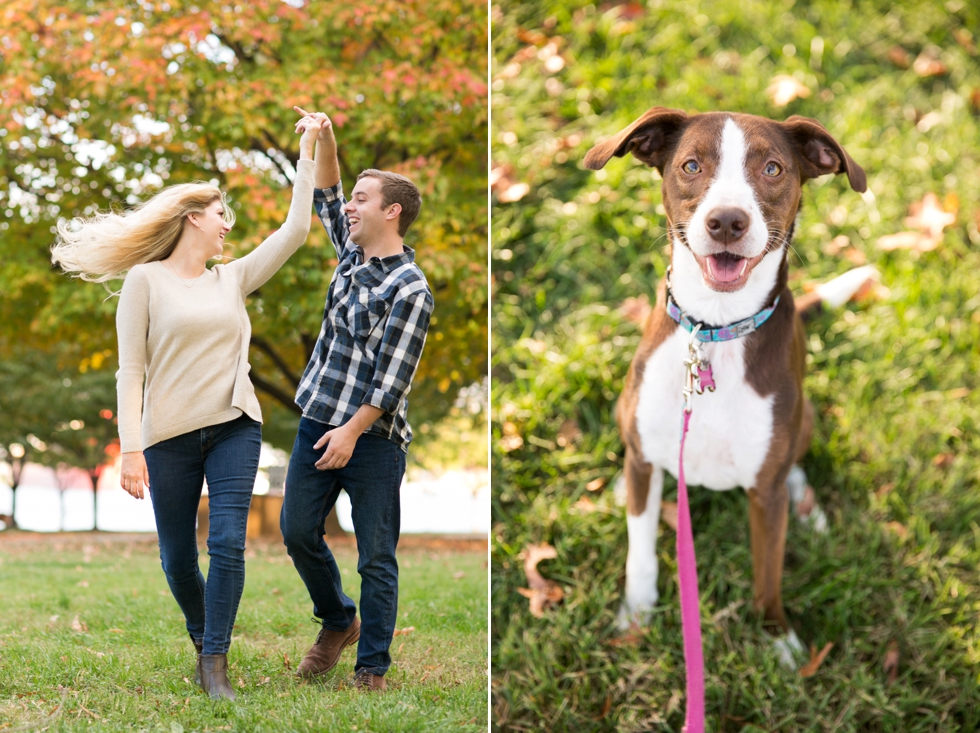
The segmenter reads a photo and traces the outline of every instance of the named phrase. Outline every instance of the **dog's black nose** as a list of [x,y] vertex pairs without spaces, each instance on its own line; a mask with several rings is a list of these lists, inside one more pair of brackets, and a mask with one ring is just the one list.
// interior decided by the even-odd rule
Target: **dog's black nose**
[[706,228],[712,239],[724,244],[729,244],[739,240],[749,227],[749,216],[745,211],[732,207],[720,207],[709,212],[706,218]]

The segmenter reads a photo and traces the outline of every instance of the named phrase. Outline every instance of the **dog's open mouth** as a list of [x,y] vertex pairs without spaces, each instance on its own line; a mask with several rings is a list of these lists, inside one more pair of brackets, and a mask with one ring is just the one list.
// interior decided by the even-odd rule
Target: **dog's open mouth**
[[702,257],[696,257],[702,270],[705,281],[712,289],[729,291],[739,289],[745,282],[749,273],[762,258],[762,254],[754,258],[749,258],[729,252],[722,252]]

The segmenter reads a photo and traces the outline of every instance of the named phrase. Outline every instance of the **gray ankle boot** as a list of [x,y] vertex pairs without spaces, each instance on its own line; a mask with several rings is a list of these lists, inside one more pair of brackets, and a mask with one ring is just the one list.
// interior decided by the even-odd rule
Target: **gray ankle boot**
[[195,672],[195,684],[199,685],[201,684],[200,669],[200,659],[203,649],[203,641],[200,643],[196,641],[191,637],[192,642],[195,648],[197,657],[196,659]]
[[204,690],[213,699],[224,699],[235,700],[236,696],[227,677],[227,654],[207,655],[201,654],[200,659],[200,669],[201,685]]

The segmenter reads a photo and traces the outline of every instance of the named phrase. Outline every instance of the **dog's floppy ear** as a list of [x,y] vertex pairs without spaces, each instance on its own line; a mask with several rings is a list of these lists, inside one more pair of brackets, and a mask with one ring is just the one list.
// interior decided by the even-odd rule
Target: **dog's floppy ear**
[[678,133],[690,118],[682,111],[660,107],[653,107],[630,125],[611,138],[593,147],[585,156],[584,164],[588,169],[599,170],[613,157],[621,157],[629,153],[648,165],[660,169],[665,161],[665,154]]
[[828,174],[846,173],[852,189],[863,193],[868,188],[865,172],[819,122],[810,118],[794,115],[781,124],[796,148],[801,162],[804,180]]

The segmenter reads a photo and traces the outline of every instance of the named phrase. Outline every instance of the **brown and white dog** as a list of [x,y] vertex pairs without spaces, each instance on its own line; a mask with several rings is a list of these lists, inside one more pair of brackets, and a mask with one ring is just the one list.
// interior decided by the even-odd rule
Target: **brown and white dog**
[[[816,120],[795,116],[781,122],[750,115],[718,112],[692,115],[655,106],[618,134],[587,152],[585,166],[598,171],[612,158],[630,154],[660,172],[671,247],[670,293],[675,318],[668,313],[668,282],[662,282],[617,407],[617,418],[625,448],[628,539],[625,597],[619,618],[621,627],[642,621],[658,600],[656,543],[664,469],[677,476],[684,385],[691,333],[676,318],[714,330],[745,321],[775,306],[765,322],[741,338],[700,344],[712,368],[716,391],[694,398],[683,466],[688,484],[719,490],[743,487],[749,496],[755,607],[763,612],[765,625],[776,634],[780,655],[787,665],[801,645],[786,620],[780,595],[790,494],[786,479],[799,490],[802,473],[795,465],[807,452],[813,427],[812,408],[802,393],[805,362],[804,329],[788,287],[788,251],[801,201],[801,184],[820,175],[845,173],[853,190],[866,191],[866,174]],[[867,278],[867,272],[829,282],[816,297],[844,303]]]

